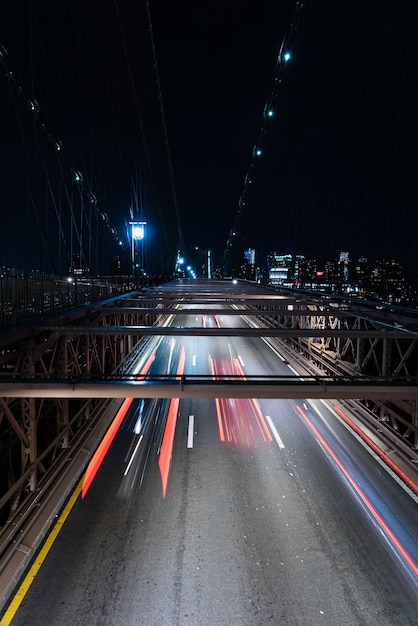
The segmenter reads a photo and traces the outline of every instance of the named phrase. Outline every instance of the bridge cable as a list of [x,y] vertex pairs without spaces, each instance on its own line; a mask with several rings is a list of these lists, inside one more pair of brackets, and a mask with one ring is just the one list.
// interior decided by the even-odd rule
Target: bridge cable
[[290,49],[292,41],[298,30],[300,16],[303,6],[303,2],[297,0],[293,17],[286,31],[281,43],[277,57],[273,86],[272,91],[266,102],[264,109],[261,129],[258,137],[255,143],[250,164],[244,182],[244,189],[239,200],[237,213],[227,241],[221,266],[221,274],[224,274],[242,214],[246,206],[247,195],[250,189],[254,174],[258,163],[265,147],[265,140],[273,121],[279,88],[282,83],[286,66],[290,58]]
[[[15,93],[19,96],[32,116],[34,124],[45,138],[54,151],[64,171],[68,173],[77,186],[83,206],[82,209],[86,210],[82,200],[86,201],[86,205],[94,210],[99,220],[103,221],[110,234],[117,239],[119,246],[123,247],[123,242],[118,236],[117,230],[111,226],[101,213],[98,206],[96,195],[90,192],[84,182],[84,177],[80,170],[76,169],[71,162],[68,152],[63,144],[53,133],[41,116],[41,111],[37,100],[28,96],[23,88],[16,79],[11,68],[8,52],[0,40],[0,64],[3,68],[6,76]],[[77,232],[77,238],[81,234]],[[72,205],[70,205],[72,212]],[[74,224],[75,219],[73,215]]]

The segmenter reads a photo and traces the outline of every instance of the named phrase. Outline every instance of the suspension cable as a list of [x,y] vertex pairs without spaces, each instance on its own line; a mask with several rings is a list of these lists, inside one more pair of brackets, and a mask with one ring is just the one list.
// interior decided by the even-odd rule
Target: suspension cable
[[239,200],[237,213],[227,241],[221,266],[221,274],[224,274],[237,231],[242,214],[246,206],[247,196],[252,184],[255,171],[259,161],[265,150],[266,139],[273,122],[279,89],[282,83],[285,70],[287,63],[290,59],[290,49],[293,39],[298,31],[300,15],[303,7],[303,2],[297,0],[293,17],[286,31],[281,43],[277,57],[273,86],[270,96],[267,100],[263,111],[262,124],[260,132],[255,142],[250,163],[244,181],[244,188]]

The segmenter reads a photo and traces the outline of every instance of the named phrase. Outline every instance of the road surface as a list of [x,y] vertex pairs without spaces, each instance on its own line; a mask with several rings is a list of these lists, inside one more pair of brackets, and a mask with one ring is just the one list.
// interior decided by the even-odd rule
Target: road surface
[[[418,612],[417,539],[418,504],[368,452],[325,404],[279,400],[241,400],[218,402],[203,399],[182,401],[170,418],[170,400],[140,402],[125,420],[84,500],[80,496],[14,617],[13,626],[122,626],[251,626],[268,624],[290,626],[416,625]],[[200,373],[289,374],[289,368],[261,338],[161,338],[156,349],[152,372],[177,372],[183,360],[186,374]],[[170,419],[174,434],[167,467],[160,460]],[[222,315],[204,318],[192,316],[181,324],[223,324]],[[245,324],[241,319],[229,316],[227,323]]]

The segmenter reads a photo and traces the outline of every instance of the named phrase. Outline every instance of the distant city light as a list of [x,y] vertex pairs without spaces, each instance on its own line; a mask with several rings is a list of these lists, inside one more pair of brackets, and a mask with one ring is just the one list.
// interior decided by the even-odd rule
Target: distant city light
[[285,62],[289,61],[291,59],[291,55],[290,52],[286,52],[283,57]]
[[262,152],[262,151],[261,149],[257,149],[256,151],[256,155],[259,156],[261,156]]

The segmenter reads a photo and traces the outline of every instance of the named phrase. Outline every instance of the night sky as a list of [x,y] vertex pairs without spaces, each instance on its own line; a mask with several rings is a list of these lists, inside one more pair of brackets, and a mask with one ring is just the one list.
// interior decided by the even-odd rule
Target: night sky
[[[42,118],[67,149],[68,162],[83,173],[87,206],[93,195],[99,203],[83,218],[64,207],[60,216],[65,232],[56,231],[61,201],[77,193],[62,164],[58,165],[49,140],[31,116],[0,66],[3,155],[7,154],[0,181],[3,191],[0,239],[1,263],[60,269],[80,239],[87,249],[88,232],[92,233],[92,258],[102,272],[115,254],[115,240],[126,242],[130,208],[149,222],[150,250],[187,248],[195,245],[213,250],[215,260],[221,263],[244,189],[246,194],[231,251],[231,261],[241,258],[244,247],[256,248],[258,265],[264,266],[268,252],[303,254],[316,258],[320,264],[346,250],[353,260],[365,255],[370,261],[391,257],[398,258],[408,270],[417,270],[418,130],[417,114],[418,8],[417,1],[306,0],[291,39],[291,58],[280,76],[272,121],[262,139],[262,155],[254,161],[253,150],[258,143],[264,120],[263,112],[274,88],[279,50],[294,17],[296,1],[231,0],[224,3],[150,0],[149,7],[165,124],[161,126],[160,105],[143,3],[125,0],[56,0],[11,0],[1,2],[0,40],[7,50],[17,83],[39,103]],[[251,186],[244,182],[252,162]],[[171,172],[168,163],[166,138],[171,159]]]

